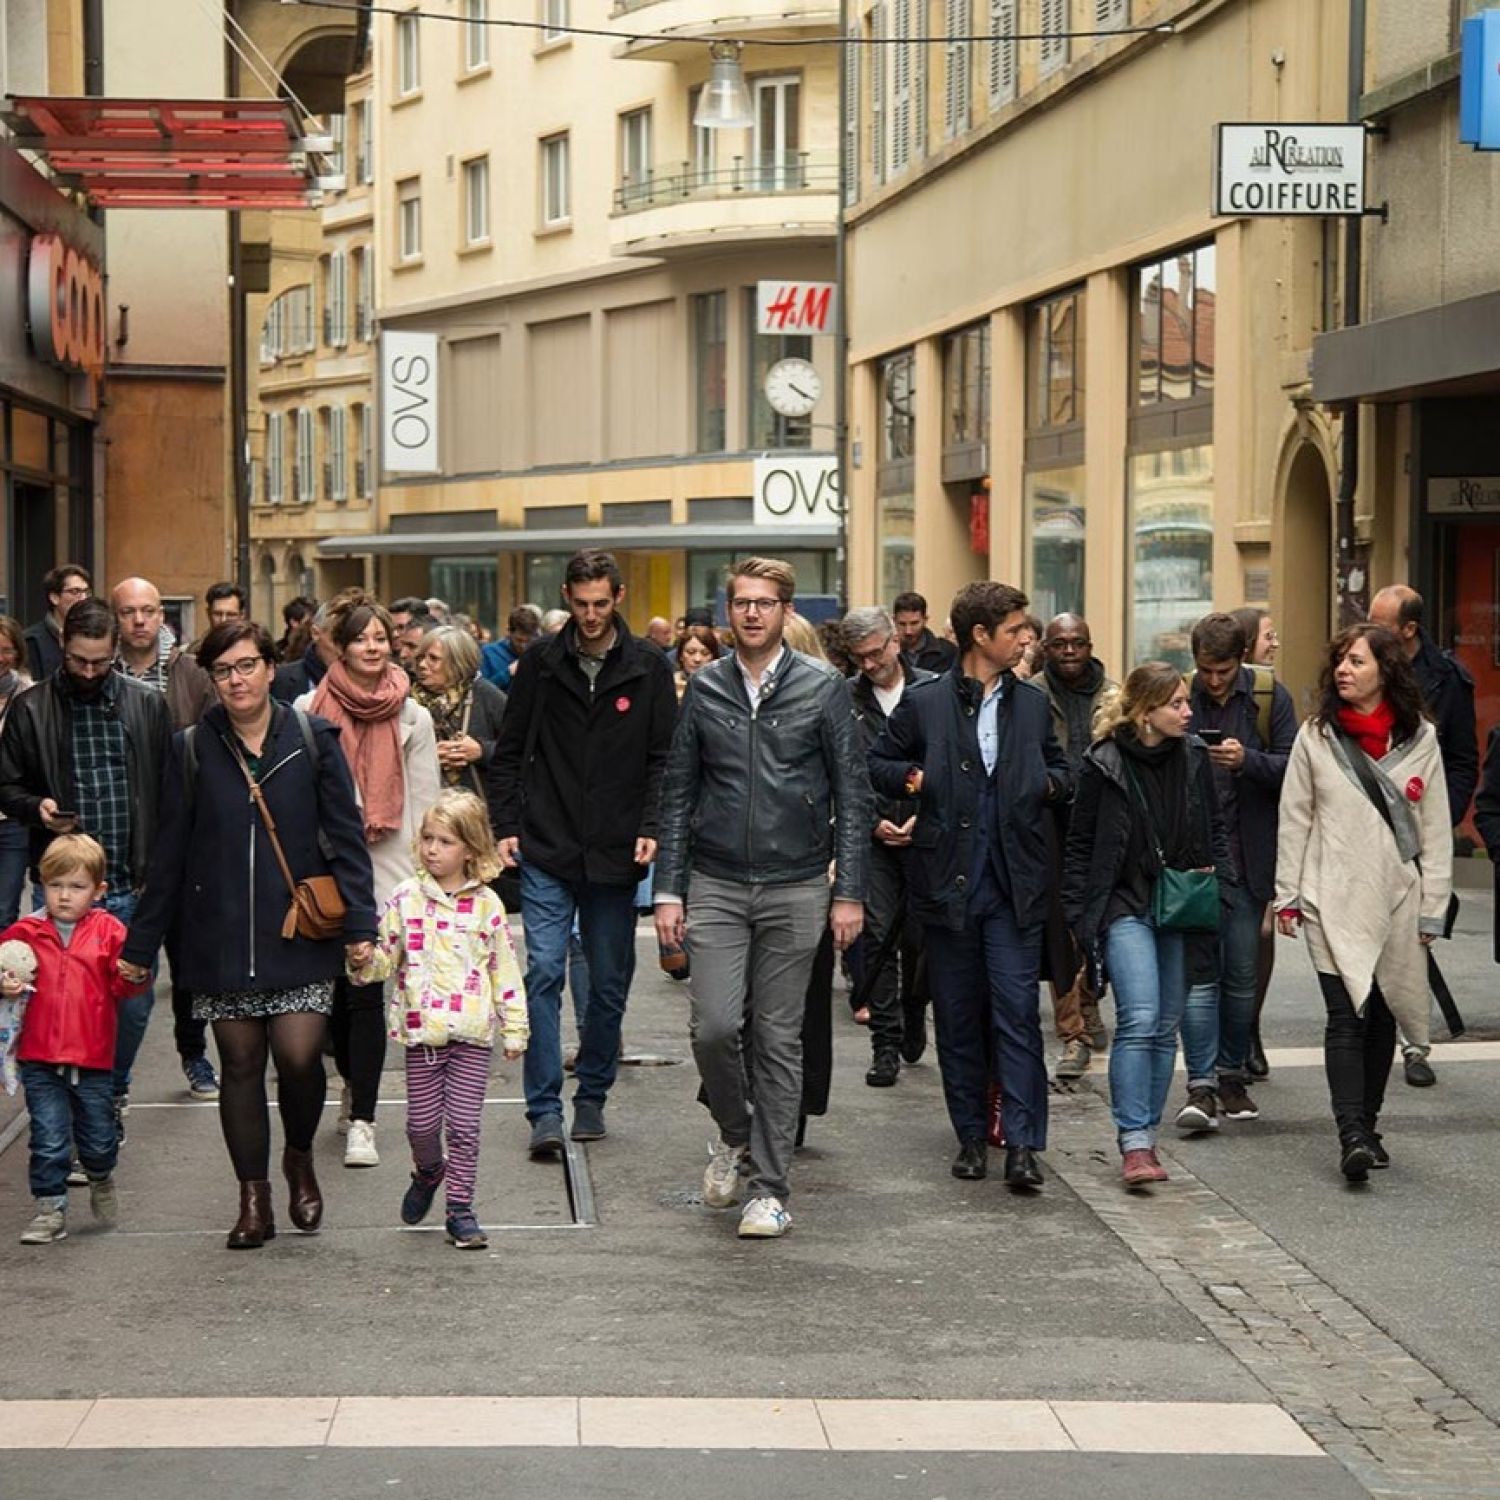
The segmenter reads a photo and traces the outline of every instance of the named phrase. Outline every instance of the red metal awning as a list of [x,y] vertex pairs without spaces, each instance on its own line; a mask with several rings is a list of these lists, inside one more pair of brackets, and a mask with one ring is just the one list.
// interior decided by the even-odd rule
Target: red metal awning
[[2,114],[18,147],[43,155],[57,179],[83,192],[95,207],[251,209],[315,207],[323,189],[339,185],[319,171],[317,157],[333,150],[332,140],[305,135],[291,106],[278,99],[189,100],[121,99],[86,97],[11,96]]

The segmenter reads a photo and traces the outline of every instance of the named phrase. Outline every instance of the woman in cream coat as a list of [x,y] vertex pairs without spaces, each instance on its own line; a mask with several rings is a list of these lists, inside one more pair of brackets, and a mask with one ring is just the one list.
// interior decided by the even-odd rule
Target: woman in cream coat
[[[1422,713],[1420,691],[1396,636],[1379,626],[1360,623],[1341,632],[1331,643],[1322,677],[1320,709],[1302,727],[1293,748],[1281,796],[1275,909],[1281,935],[1305,934],[1327,1010],[1325,1061],[1345,1178],[1358,1182],[1389,1161],[1376,1128],[1395,1049],[1397,1024],[1414,1044],[1425,1045],[1429,1032],[1429,994],[1425,948],[1442,931],[1450,893],[1452,849],[1445,778],[1435,730]],[[1362,770],[1385,806],[1382,813],[1364,787]]]

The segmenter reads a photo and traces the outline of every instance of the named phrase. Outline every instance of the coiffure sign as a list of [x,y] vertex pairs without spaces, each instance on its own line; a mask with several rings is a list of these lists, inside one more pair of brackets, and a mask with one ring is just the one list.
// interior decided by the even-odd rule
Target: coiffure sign
[[105,360],[105,303],[103,274],[97,263],[53,232],[33,236],[29,253],[27,299],[31,347],[38,358],[61,369],[80,372],[96,378],[103,372]]
[[1363,125],[1288,124],[1220,124],[1217,128],[1216,160],[1213,214],[1223,216],[1358,216],[1364,214],[1366,132]]

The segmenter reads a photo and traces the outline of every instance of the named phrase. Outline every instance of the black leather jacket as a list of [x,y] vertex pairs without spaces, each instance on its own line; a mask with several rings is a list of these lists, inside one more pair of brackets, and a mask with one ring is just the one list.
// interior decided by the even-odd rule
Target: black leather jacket
[[660,799],[660,840],[654,890],[658,896],[684,897],[690,869],[721,879],[748,884],[784,884],[816,878],[836,859],[833,898],[863,901],[874,808],[862,744],[844,679],[827,664],[789,650],[754,712],[734,653],[704,666],[687,681]]

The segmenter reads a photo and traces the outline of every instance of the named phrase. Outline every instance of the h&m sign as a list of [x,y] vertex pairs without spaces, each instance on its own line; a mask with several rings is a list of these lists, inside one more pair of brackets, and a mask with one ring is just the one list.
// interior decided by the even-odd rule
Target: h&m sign
[[755,525],[778,529],[813,526],[824,527],[837,525],[845,509],[839,486],[838,462],[833,454],[787,457],[763,457],[755,459],[753,476],[754,492],[753,519]]

